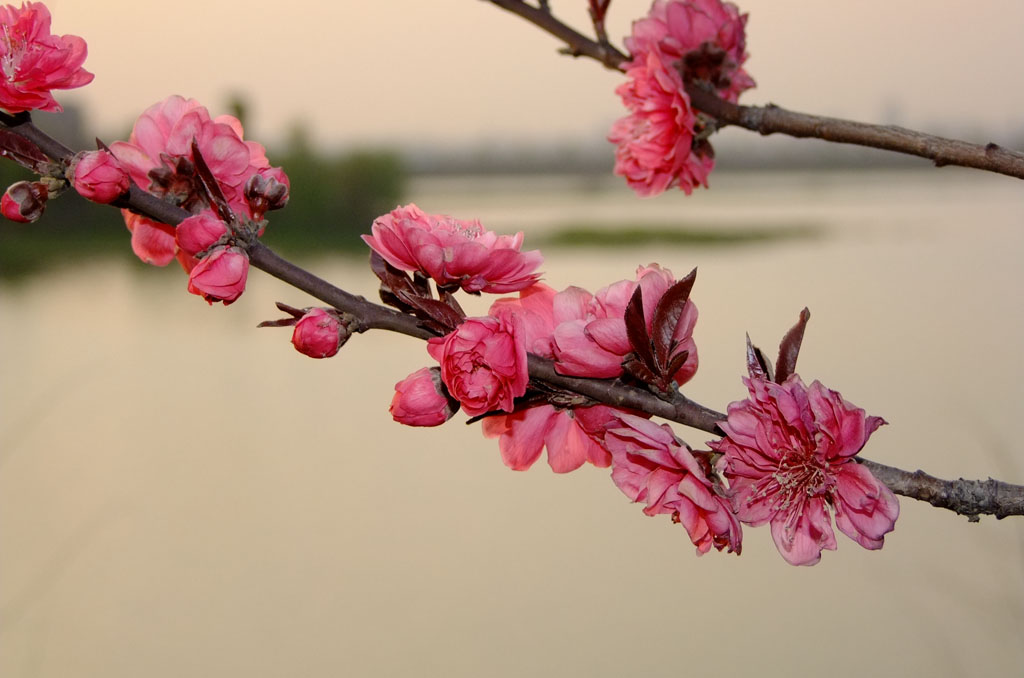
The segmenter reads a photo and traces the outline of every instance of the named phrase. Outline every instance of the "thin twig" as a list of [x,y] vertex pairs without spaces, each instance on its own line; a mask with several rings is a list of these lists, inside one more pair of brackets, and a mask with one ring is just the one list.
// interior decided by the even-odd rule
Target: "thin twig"
[[618,71],[623,62],[627,61],[629,57],[611,46],[607,49],[597,42],[588,38],[557,19],[550,11],[545,11],[519,0],[487,0],[493,4],[528,20],[567,44],[569,48],[562,52],[574,56],[584,56],[592,58],[602,63],[608,68]]
[[[686,90],[694,108],[717,119],[721,125],[733,125],[766,135],[779,133],[799,138],[816,138],[836,143],[859,145],[931,159],[937,167],[950,165],[978,169],[1024,179],[1024,153],[1005,149],[993,143],[977,144],[931,135],[895,126],[870,124],[790,111],[773,104],[762,106],[743,106],[724,101],[713,94],[690,85]],[[630,57],[612,46],[590,39],[557,19],[551,13],[543,13],[519,0],[488,0],[493,4],[524,18],[565,43],[564,53],[592,58],[611,69],[622,70]]]

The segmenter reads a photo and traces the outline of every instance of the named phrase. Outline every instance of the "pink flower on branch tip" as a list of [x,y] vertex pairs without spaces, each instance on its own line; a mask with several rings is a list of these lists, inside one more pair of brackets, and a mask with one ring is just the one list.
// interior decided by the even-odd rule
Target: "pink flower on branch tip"
[[885,422],[881,417],[870,416],[815,380],[808,388],[795,373],[779,384],[757,377],[745,378],[750,398],[729,404],[727,421],[720,424],[727,436],[708,445],[724,455],[718,462],[730,485],[733,504],[741,521],[755,526],[770,522],[773,539],[784,560],[794,565],[813,565],[819,561],[822,549],[836,549],[830,509],[840,530],[868,550],[882,548],[884,535],[892,530],[900,510],[895,495],[854,458],[874,431]]
[[431,356],[440,363],[442,380],[451,395],[459,401],[468,415],[475,416],[496,410],[511,412],[514,408],[514,399],[524,394],[528,385],[527,358],[522,326],[516,316],[469,318],[447,336],[429,339],[427,349]]
[[587,462],[599,467],[607,467],[611,462],[610,455],[591,433],[600,429],[605,421],[609,421],[617,410],[602,405],[569,409],[557,408],[546,404],[517,411],[513,413],[489,416],[482,421],[484,435],[489,438],[498,438],[502,459],[506,466],[514,470],[528,470],[538,459],[546,448],[548,464],[555,473],[566,473],[577,469]]
[[742,91],[754,86],[754,82],[741,67],[746,58],[744,28],[747,15],[740,15],[735,5],[714,0],[655,0],[648,17],[634,22],[632,35],[624,41],[633,55],[625,70],[629,80],[616,90],[631,113],[615,123],[608,138],[617,145],[615,173],[624,177],[637,194],[644,196],[656,195],[675,185],[689,195],[696,186],[707,186],[707,178],[714,165],[714,152],[706,138],[710,130],[692,107],[685,87],[693,83],[709,88],[722,98],[735,103]]
[[216,301],[220,301],[227,305],[234,302],[244,292],[249,266],[249,259],[245,251],[237,247],[218,247],[212,251],[192,268],[189,274],[188,291],[202,297],[211,305]]
[[396,391],[389,410],[395,421],[408,426],[429,427],[441,425],[450,419],[459,410],[459,403],[449,395],[441,380],[441,371],[438,367],[428,368],[424,367],[411,374],[394,386]]
[[128,172],[110,152],[105,150],[81,152],[75,155],[68,168],[67,175],[75,190],[83,197],[91,201],[102,204],[110,204],[129,191],[131,182]]
[[478,221],[464,221],[445,215],[428,215],[411,203],[373,221],[371,235],[363,235],[362,239],[391,265],[404,271],[421,272],[443,287],[459,287],[468,292],[508,293],[526,288],[539,279],[536,269],[543,261],[539,251],[521,252],[523,232],[510,236],[500,236],[483,228]]
[[645,503],[644,513],[650,516],[668,514],[685,528],[700,555],[713,548],[740,553],[742,536],[741,526],[723,489],[716,481],[708,463],[699,461],[690,448],[678,440],[667,425],[659,425],[645,418],[619,412],[616,424],[607,425],[602,439],[612,458],[612,479],[622,492],[634,502]]
[[303,315],[295,324],[292,337],[292,342],[297,351],[310,357],[320,359],[334,356],[349,338],[350,333],[347,327],[335,312],[321,308],[312,308]]
[[42,3],[27,2],[18,7],[11,5],[0,5],[0,108],[12,114],[32,110],[57,111],[63,110],[50,91],[56,89],[69,89],[84,86],[93,80],[94,76],[82,68],[88,50],[83,39],[74,35],[57,36],[50,33],[51,14]]
[[[133,181],[145,189],[195,214],[209,207],[201,190],[193,156],[192,143],[194,139],[232,210],[256,220],[262,218],[264,211],[282,206],[287,201],[288,179],[282,170],[270,166],[263,146],[253,141],[244,141],[242,124],[235,118],[227,115],[212,118],[206,108],[194,100],[173,95],[147,109],[136,122],[128,142],[114,142],[110,148],[127,169]],[[176,254],[175,244],[164,241],[159,248],[137,248],[133,236],[133,248],[145,261],[165,266]],[[150,223],[132,220],[126,215],[126,224],[133,234],[139,225],[148,228]],[[256,176],[262,177],[257,181],[250,181]]]
[[735,102],[741,92],[754,86],[754,82],[741,66],[747,60],[745,30],[748,15],[740,14],[736,4],[719,0],[655,0],[647,17],[634,22],[631,35],[625,39],[625,44],[636,61],[638,56],[653,52],[683,78],[685,84],[699,83],[714,90],[721,98]]

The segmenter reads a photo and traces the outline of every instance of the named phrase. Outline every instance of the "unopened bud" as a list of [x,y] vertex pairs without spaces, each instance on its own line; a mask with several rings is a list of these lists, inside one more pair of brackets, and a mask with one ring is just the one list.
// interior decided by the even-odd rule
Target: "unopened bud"
[[88,200],[103,204],[110,204],[129,191],[130,179],[128,172],[108,150],[79,152],[69,165],[67,176],[77,192]]
[[397,422],[411,426],[437,426],[447,421],[459,410],[459,403],[449,395],[441,380],[441,368],[429,368],[423,367],[395,385],[396,392],[390,407],[391,414]]
[[216,244],[229,231],[224,223],[209,209],[196,215],[191,216],[183,220],[175,229],[175,239],[179,249],[192,256],[204,251]]
[[20,181],[11,185],[0,200],[0,213],[9,220],[24,223],[35,222],[42,216],[49,193],[46,185],[41,182]]
[[244,189],[244,194],[255,220],[261,219],[266,212],[282,208],[287,204],[289,197],[290,184],[286,174],[279,168],[269,168],[261,174],[253,174],[246,183]]
[[200,260],[190,272],[187,291],[201,296],[209,303],[220,301],[227,305],[235,301],[244,291],[249,267],[249,260],[245,251],[236,247],[221,247],[215,249],[207,256]]
[[334,356],[346,342],[351,334],[347,326],[341,319],[336,312],[320,308],[312,308],[296,323],[292,337],[292,342],[297,351],[310,357],[320,359]]

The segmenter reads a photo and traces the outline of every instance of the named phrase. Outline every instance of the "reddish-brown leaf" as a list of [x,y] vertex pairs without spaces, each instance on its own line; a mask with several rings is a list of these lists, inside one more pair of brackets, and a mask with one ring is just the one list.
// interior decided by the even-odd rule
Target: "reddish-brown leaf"
[[759,379],[767,381],[772,381],[773,372],[771,364],[760,349],[753,345],[748,334],[746,337],[746,357],[749,376],[753,379]]
[[624,319],[626,327],[627,336],[638,360],[652,372],[657,373],[657,368],[652,351],[651,340],[647,330],[643,310],[642,289],[638,284],[625,310]]
[[672,357],[665,371],[667,380],[671,380],[673,375],[675,375],[682,367],[688,359],[689,355],[689,351],[683,350]]
[[50,162],[48,157],[31,141],[9,130],[0,129],[0,156],[5,157],[38,174],[45,174],[49,169]]
[[237,225],[238,220],[225,197],[216,178],[202,156],[197,140],[193,138],[191,146],[193,155],[193,160],[206,200],[217,213],[221,220],[228,224]]
[[780,344],[779,356],[777,361],[775,378],[780,384],[796,371],[796,365],[806,325],[810,317],[810,311],[805,307],[800,313],[798,321],[785,335]]
[[669,362],[673,346],[673,337],[695,281],[696,273],[696,268],[685,277],[670,287],[658,302],[653,316],[651,338],[657,365],[661,368],[666,368]]
[[627,355],[622,364],[623,370],[628,374],[644,383],[654,385],[658,388],[663,388],[660,384],[661,380],[657,374],[656,374],[637,357],[636,353],[631,353]]
[[449,305],[435,299],[423,297],[405,291],[396,293],[400,300],[408,304],[418,311],[416,315],[422,319],[431,320],[438,326],[444,329],[444,334],[461,325],[464,317]]

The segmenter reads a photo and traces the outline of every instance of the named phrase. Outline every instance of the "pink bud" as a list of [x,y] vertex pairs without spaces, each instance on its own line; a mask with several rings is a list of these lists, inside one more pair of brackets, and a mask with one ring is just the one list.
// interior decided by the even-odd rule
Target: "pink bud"
[[201,296],[211,305],[215,301],[221,301],[226,305],[235,301],[244,291],[249,265],[248,255],[241,249],[236,247],[219,247],[198,262],[189,274],[188,291]]
[[24,223],[35,222],[42,216],[49,195],[46,185],[40,182],[19,181],[11,185],[0,200],[0,211],[7,219],[17,222]]
[[272,167],[251,176],[244,186],[244,195],[252,213],[253,219],[260,220],[266,212],[282,208],[288,203],[290,187],[288,177],[281,168]]
[[67,175],[77,192],[88,200],[103,204],[110,204],[129,191],[130,183],[129,174],[113,154],[105,150],[79,152],[70,163]]
[[429,368],[423,367],[395,385],[396,391],[389,410],[396,422],[411,426],[436,426],[442,424],[452,417],[459,408],[458,402],[451,398],[442,384],[440,367]]
[[214,215],[213,211],[207,210],[195,215],[191,216],[182,221],[175,229],[175,239],[179,249],[193,256],[211,247],[219,241],[221,237],[228,233],[228,229],[222,221]]
[[322,308],[312,308],[296,323],[293,333],[292,342],[297,351],[310,357],[320,359],[334,356],[342,345],[349,339],[350,332],[335,312],[326,310]]

